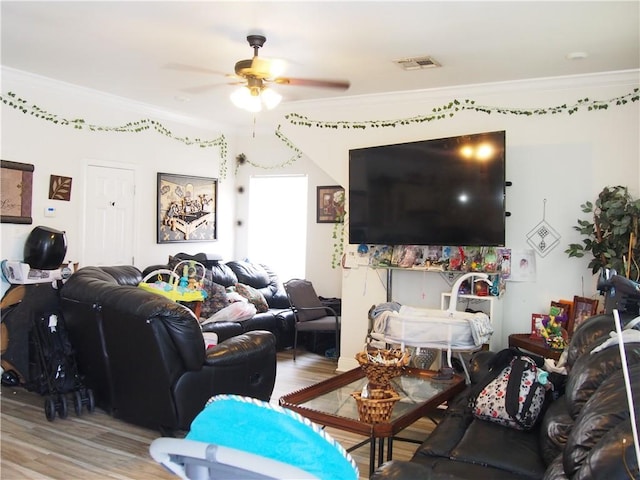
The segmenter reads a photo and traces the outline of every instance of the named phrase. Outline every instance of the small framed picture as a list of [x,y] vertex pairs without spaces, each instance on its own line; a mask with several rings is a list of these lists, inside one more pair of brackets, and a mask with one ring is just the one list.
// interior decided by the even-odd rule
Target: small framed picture
[[542,339],[541,330],[545,327],[543,322],[548,316],[544,314],[538,313],[533,313],[531,319],[531,330],[530,339]]
[[573,307],[573,315],[567,330],[570,336],[575,332],[580,325],[588,318],[596,314],[598,305],[598,300],[584,297],[574,296]]
[[317,223],[341,223],[344,221],[345,207],[345,192],[343,187],[339,186],[317,186]]

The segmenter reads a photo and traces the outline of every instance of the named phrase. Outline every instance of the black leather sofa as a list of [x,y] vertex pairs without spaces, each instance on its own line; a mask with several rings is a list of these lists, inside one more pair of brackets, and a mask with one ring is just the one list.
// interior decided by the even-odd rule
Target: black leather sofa
[[232,393],[269,401],[275,383],[276,361],[275,337],[268,331],[256,331],[236,336],[206,350],[200,324],[191,310],[162,296],[137,287],[142,278],[141,272],[133,266],[85,267],[72,275],[60,291],[61,307],[70,339],[76,351],[78,370],[84,378],[84,384],[93,390],[97,405],[116,417],[132,423],[165,431],[188,430],[191,422],[212,395]]
[[[568,349],[567,364],[570,368],[564,385],[565,393],[549,404],[541,420],[532,430],[522,431],[474,418],[467,407],[469,393],[474,385],[487,371],[487,365],[495,353],[481,351],[472,358],[471,367],[472,385],[451,404],[442,420],[416,451],[410,461],[391,461],[380,467],[371,478],[376,480],[391,479],[415,480],[424,479],[503,479],[507,480],[540,479],[550,480],[571,479],[577,480],[596,479],[639,479],[638,462],[633,448],[634,443],[618,345],[614,345],[593,354],[591,350],[610,338],[609,334],[615,327],[612,315],[599,315],[586,320],[575,333]],[[625,348],[627,357],[637,423],[640,401],[640,343],[627,343]],[[622,314],[622,322],[629,322],[636,314]]]
[[[268,330],[276,336],[276,350],[283,350],[293,345],[294,325],[294,317],[282,282],[274,271],[266,265],[241,261],[222,262],[217,260],[209,260],[206,254],[202,253],[192,255],[183,253],[179,253],[171,257],[170,261],[194,260],[203,264],[207,270],[206,275],[211,282],[226,287],[233,287],[238,283],[247,285],[259,291],[267,302],[268,308],[266,312],[258,313],[248,320],[238,321],[222,321],[204,324],[203,331],[217,333],[219,342],[241,334],[256,330]],[[174,265],[170,263],[163,265],[153,265],[144,269],[143,276],[160,269],[166,269],[173,270]]]

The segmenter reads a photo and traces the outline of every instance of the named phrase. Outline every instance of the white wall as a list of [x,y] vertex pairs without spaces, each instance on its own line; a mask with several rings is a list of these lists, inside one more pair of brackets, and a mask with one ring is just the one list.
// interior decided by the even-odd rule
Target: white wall
[[[507,222],[507,246],[516,249],[528,248],[525,235],[543,219],[543,201],[547,198],[545,219],[561,235],[561,244],[543,258],[538,257],[536,282],[509,283],[503,301],[504,333],[528,331],[531,313],[545,310],[553,299],[595,295],[595,281],[587,267],[588,260],[569,259],[563,252],[568,244],[581,240],[572,227],[582,215],[578,205],[594,198],[605,185],[626,184],[636,198],[640,192],[639,102],[597,111],[538,116],[520,116],[458,111],[452,118],[408,126],[360,130],[299,127],[289,123],[282,115],[294,111],[313,119],[358,121],[407,118],[431,113],[432,109],[455,99],[471,99],[480,104],[527,109],[573,103],[582,98],[606,100],[629,92],[638,86],[638,71],[612,74],[467,87],[463,88],[292,104],[262,118],[255,138],[250,131],[229,135],[228,176],[220,183],[219,212],[219,238],[218,242],[159,245],[155,242],[156,172],[171,172],[216,177],[220,161],[216,150],[187,146],[151,132],[133,134],[78,131],[33,118],[2,106],[2,159],[35,164],[33,206],[34,225],[2,224],[0,258],[21,259],[24,241],[33,226],[43,224],[69,232],[69,260],[81,259],[79,226],[84,163],[91,159],[137,165],[139,228],[136,247],[136,265],[142,267],[164,261],[171,252],[215,251],[227,259],[246,256],[246,241],[235,220],[246,218],[246,206],[236,189],[251,173],[308,173],[311,185],[338,184],[348,187],[348,150],[352,148],[504,129],[507,133],[507,178],[513,182],[507,193],[507,208],[513,213]],[[315,191],[310,191],[308,275],[321,294],[343,298],[343,331],[340,370],[355,365],[354,354],[363,347],[367,326],[367,312],[372,305],[386,300],[385,273],[364,268],[339,271],[331,268],[332,224],[315,224]],[[88,92],[3,72],[2,93],[12,91],[48,110],[100,124],[114,125],[134,119],[151,117],[165,122],[166,115]],[[440,292],[450,288],[436,275],[423,279],[422,274],[406,273],[394,279],[394,299],[411,304],[434,303]],[[43,218],[50,174],[70,176],[74,179],[71,202],[55,202],[59,215],[54,219]],[[241,152],[259,165],[278,166],[290,159],[294,152],[273,134],[278,124],[293,144],[304,152],[303,159],[281,168],[241,167],[235,179],[234,157]],[[197,126],[172,116],[166,123],[175,131],[191,137],[215,138],[222,132],[217,128]],[[286,212],[274,212],[274,228],[265,234],[280,235],[286,243]]]
[[[547,311],[551,300],[571,298],[575,295],[596,296],[595,280],[586,266],[589,259],[569,259],[564,252],[568,244],[582,240],[572,227],[582,215],[579,205],[595,198],[605,185],[627,185],[636,198],[640,192],[639,141],[639,106],[636,102],[603,110],[533,116],[523,116],[479,113],[470,111],[458,112],[452,118],[393,128],[343,129],[324,129],[290,125],[282,126],[289,138],[313,160],[331,161],[326,167],[343,185],[348,183],[348,152],[350,148],[418,140],[495,130],[506,130],[507,146],[507,179],[514,183],[507,190],[506,205],[512,216],[507,219],[506,244],[513,249],[528,249],[527,234],[544,218],[561,236],[560,244],[543,258],[537,256],[537,279],[533,282],[509,283],[502,302],[504,342],[509,333],[529,331],[531,313]],[[481,105],[529,109],[574,103],[583,98],[607,100],[630,92],[638,85],[638,71],[612,74],[481,86],[350,100],[348,104],[338,101],[317,106],[301,106],[296,112],[315,120],[336,121],[392,120],[430,114],[433,109],[454,100],[470,99]],[[362,268],[343,271],[343,334],[340,370],[355,366],[354,354],[362,348],[366,333],[368,308],[386,300],[385,273]],[[439,308],[439,293],[450,288],[436,273],[431,276],[413,272],[401,272],[394,276],[393,299],[408,304]]]
[[[233,169],[219,184],[218,209],[218,241],[212,242],[156,244],[156,226],[157,172],[165,172],[219,178],[220,158],[218,149],[189,146],[153,131],[136,133],[94,132],[56,125],[2,105],[2,159],[35,165],[32,207],[33,225],[1,224],[1,259],[22,260],[25,240],[33,227],[43,225],[66,231],[68,241],[67,260],[77,261],[83,266],[81,219],[86,166],[88,162],[129,165],[136,170],[136,208],[135,265],[141,269],[153,264],[165,263],[169,255],[181,252],[196,253],[201,251],[220,253],[228,260],[234,256],[234,211],[235,195]],[[160,122],[176,135],[215,140],[223,132],[208,126],[198,126],[179,117],[94,92],[3,69],[2,74],[2,94],[12,92],[45,110],[69,118],[84,118],[86,122],[106,126],[115,126],[142,119],[152,119]],[[71,201],[48,200],[49,178],[51,174],[73,177]],[[52,205],[58,210],[55,218],[44,218],[44,208]],[[9,287],[3,278],[2,285],[3,293]]]
[[[124,165],[136,170],[136,201],[135,264],[140,270],[150,265],[166,262],[169,254],[207,252],[219,253],[225,260],[240,259],[246,256],[246,229],[236,223],[247,218],[248,175],[283,174],[307,174],[309,179],[308,247],[307,277],[313,281],[319,294],[328,297],[341,295],[341,271],[331,267],[333,224],[315,224],[316,186],[339,184],[306,156],[284,168],[275,169],[270,167],[290,162],[295,153],[273,134],[280,117],[270,120],[266,114],[257,125],[260,130],[253,137],[253,127],[249,126],[247,131],[231,132],[219,127],[92,91],[30,75],[12,69],[2,68],[2,95],[11,92],[49,112],[68,118],[83,118],[86,122],[104,126],[115,126],[142,119],[158,120],[176,135],[213,140],[223,133],[228,143],[226,178],[220,177],[221,163],[218,149],[190,146],[151,131],[136,133],[94,132],[56,125],[1,105],[1,159],[35,165],[32,213],[33,225],[0,224],[0,259],[22,260],[25,240],[34,226],[43,225],[66,231],[68,243],[67,260],[77,261],[83,266],[82,203],[87,162],[109,165]],[[158,172],[176,173],[219,178],[218,215],[218,241],[212,242],[156,244],[156,176]],[[73,177],[71,202],[47,200],[49,178],[51,174]],[[273,211],[273,229],[264,234],[278,236],[287,243],[287,212]],[[236,180],[235,157],[243,152],[250,161],[261,166],[255,168],[248,164],[238,170]],[[57,211],[56,218],[44,218],[44,208],[53,205]],[[1,282],[2,294],[10,286],[3,278]],[[245,186],[245,193],[240,195],[236,189]]]
[[[341,269],[332,267],[333,240],[334,224],[316,223],[317,186],[330,185],[343,185],[328,174],[322,169],[323,165],[330,162],[324,157],[317,157],[315,163],[305,155],[293,162],[296,153],[282,141],[274,135],[274,130],[268,129],[257,133],[256,138],[251,135],[236,136],[236,143],[241,152],[245,154],[248,161],[238,169],[236,177],[237,186],[242,186],[245,193],[237,196],[236,210],[238,218],[246,223],[248,195],[250,194],[248,178],[253,175],[306,175],[308,179],[307,245],[305,270],[307,279],[312,281],[318,294],[325,297],[340,297],[342,292],[341,283]],[[273,219],[272,226],[264,235],[277,236],[285,245],[290,241],[288,233],[290,229],[287,211],[273,211],[271,214]],[[247,238],[246,227],[240,226],[236,228],[236,256],[243,259],[247,254]]]

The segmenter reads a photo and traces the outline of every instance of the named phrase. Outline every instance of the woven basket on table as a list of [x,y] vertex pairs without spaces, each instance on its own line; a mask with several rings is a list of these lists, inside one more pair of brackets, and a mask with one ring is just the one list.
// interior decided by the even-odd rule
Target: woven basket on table
[[368,423],[376,423],[389,421],[394,405],[401,397],[392,389],[368,389],[369,397],[364,399],[361,392],[355,392],[351,394],[356,400],[360,421]]
[[[389,389],[391,379],[401,374],[405,366],[408,365],[410,358],[409,354],[400,350],[370,350],[359,352],[355,357],[360,365],[369,381],[370,387],[374,389]],[[378,362],[373,359],[382,359],[384,363]]]

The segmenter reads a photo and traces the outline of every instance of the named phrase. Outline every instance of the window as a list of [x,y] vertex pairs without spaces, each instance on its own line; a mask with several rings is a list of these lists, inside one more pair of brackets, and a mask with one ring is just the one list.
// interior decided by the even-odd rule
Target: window
[[248,225],[248,254],[250,261],[262,263],[272,268],[283,282],[293,278],[305,278],[306,254],[308,181],[306,176],[255,176],[250,178]]

